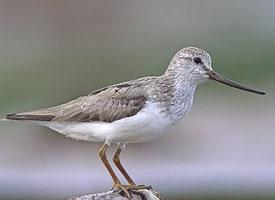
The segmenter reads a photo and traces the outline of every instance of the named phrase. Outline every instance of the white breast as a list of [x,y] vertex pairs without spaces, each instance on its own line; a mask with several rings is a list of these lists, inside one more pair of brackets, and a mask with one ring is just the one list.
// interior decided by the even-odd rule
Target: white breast
[[136,143],[148,141],[156,139],[160,137],[166,133],[169,128],[173,125],[173,121],[169,118],[160,103],[147,103],[144,108],[135,115],[131,117],[127,117],[110,123],[104,122],[76,122],[72,123],[66,122],[48,122],[40,124],[46,126],[69,137],[79,140],[82,140],[96,142],[119,143]]

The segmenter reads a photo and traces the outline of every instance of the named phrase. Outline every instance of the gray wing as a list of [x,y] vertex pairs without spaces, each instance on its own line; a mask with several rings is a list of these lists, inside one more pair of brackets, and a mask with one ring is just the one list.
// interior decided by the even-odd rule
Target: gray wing
[[96,91],[87,96],[84,96],[64,104],[58,106],[25,113],[13,114],[6,116],[6,119],[15,120],[24,120],[47,121],[70,122],[88,122],[92,121],[111,122],[127,117],[133,116],[137,113],[144,107],[146,100],[145,87],[137,82],[128,82],[104,88]]

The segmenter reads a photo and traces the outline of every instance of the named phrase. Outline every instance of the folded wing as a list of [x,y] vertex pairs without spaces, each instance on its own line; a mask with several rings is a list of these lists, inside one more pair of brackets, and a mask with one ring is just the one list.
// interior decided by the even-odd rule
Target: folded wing
[[96,91],[87,96],[83,96],[79,98],[64,104],[54,107],[50,108],[42,109],[36,111],[7,115],[5,119],[12,120],[20,120],[43,121],[73,122],[87,122],[96,121],[107,122],[111,122],[127,117],[133,116],[139,112],[144,106],[146,102],[146,96],[142,86],[135,84],[125,83],[110,87],[105,88]]

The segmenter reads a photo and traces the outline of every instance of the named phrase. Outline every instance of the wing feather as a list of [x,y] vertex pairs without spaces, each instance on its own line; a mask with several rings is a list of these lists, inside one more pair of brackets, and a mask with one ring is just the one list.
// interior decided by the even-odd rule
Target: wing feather
[[123,118],[132,116],[139,112],[144,106],[147,100],[146,93],[144,89],[145,88],[138,84],[122,83],[124,84],[119,84],[112,87],[107,87],[96,91],[87,96],[83,96],[79,98],[64,104],[55,107],[43,109],[35,111],[29,112],[10,115],[6,116],[6,119],[15,120],[30,120],[47,121],[70,122],[88,122],[95,121],[108,122],[112,122]]

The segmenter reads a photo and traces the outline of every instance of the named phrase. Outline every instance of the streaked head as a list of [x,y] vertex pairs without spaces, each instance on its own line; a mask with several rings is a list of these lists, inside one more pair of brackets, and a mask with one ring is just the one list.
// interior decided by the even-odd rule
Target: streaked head
[[181,73],[188,76],[189,77],[198,84],[205,81],[206,80],[211,79],[209,80],[214,80],[227,85],[233,87],[243,90],[263,95],[266,92],[264,92],[241,85],[240,84],[222,76],[214,71],[211,64],[211,58],[209,54],[207,52],[200,48],[192,47],[188,47],[182,49],[173,57],[167,70],[167,72],[172,72],[172,71],[176,72]]

